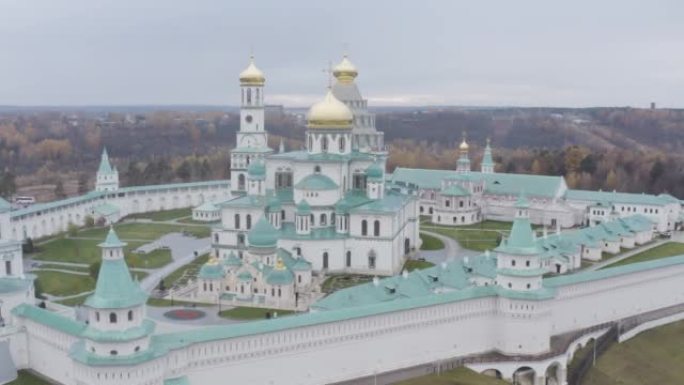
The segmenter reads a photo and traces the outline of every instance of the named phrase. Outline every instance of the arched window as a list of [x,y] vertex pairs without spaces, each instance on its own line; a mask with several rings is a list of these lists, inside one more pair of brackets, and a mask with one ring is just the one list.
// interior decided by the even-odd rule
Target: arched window
[[321,139],[321,150],[325,152],[328,150],[328,140],[327,136],[323,136]]
[[323,226],[327,225],[327,217],[325,213],[322,213],[320,216],[320,225]]
[[346,145],[346,141],[344,136],[341,136],[339,140],[339,151],[344,153]]
[[368,257],[368,265],[369,269],[375,269],[376,265],[376,254],[374,250],[370,250]]
[[214,243],[218,243],[219,241],[219,237],[218,233],[216,234],[214,234]]
[[285,210],[281,210],[281,220],[285,220],[286,214]]
[[115,356],[119,353],[115,350],[111,350],[110,353],[110,355]]
[[240,190],[244,190],[245,186],[245,178],[244,174],[240,174],[238,178],[238,189]]
[[362,236],[366,236],[367,234],[367,226],[368,228],[367,222],[366,220],[362,220],[361,226],[361,230]]
[[260,99],[260,92],[258,88],[254,91],[256,92],[255,95],[256,95],[255,98],[255,103],[258,104]]
[[117,317],[116,313],[112,312],[113,313],[110,313],[109,317],[110,323],[117,323]]
[[98,312],[95,313],[96,318],[96,322],[99,322],[100,320],[100,313]]
[[246,219],[246,228],[249,229],[251,228],[251,214],[247,214]]
[[329,256],[328,252],[324,252],[323,255],[323,259],[322,263],[323,269],[328,269]]
[[244,244],[245,237],[244,234],[238,234],[237,239],[238,242],[238,246],[243,246]]
[[380,236],[380,222],[379,220],[375,220],[374,223],[374,236]]
[[346,267],[351,267],[351,251],[347,251],[346,254]]
[[128,312],[128,321],[133,321],[133,312],[134,311],[130,310]]
[[314,214],[310,214],[310,225],[313,226],[314,226],[315,220]]
[[308,149],[311,151],[313,148],[313,139],[311,135],[308,138]]
[[320,165],[315,165],[314,167],[314,171],[315,173],[319,173],[321,172],[321,168]]
[[251,88],[248,88],[247,91],[247,104],[251,104],[252,96],[251,92]]
[[330,224],[333,225],[335,224],[336,217],[335,213],[332,213],[330,219]]
[[240,229],[240,216],[239,214],[235,214],[234,217],[235,227],[236,229]]

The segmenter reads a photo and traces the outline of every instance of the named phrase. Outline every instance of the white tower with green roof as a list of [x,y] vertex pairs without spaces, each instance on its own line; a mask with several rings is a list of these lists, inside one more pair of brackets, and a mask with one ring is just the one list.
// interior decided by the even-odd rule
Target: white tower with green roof
[[487,138],[486,145],[483,156],[481,164],[481,173],[494,173],[494,167],[495,165],[493,160],[492,153],[490,145],[490,140],[491,139]]
[[102,153],[101,158],[100,164],[96,176],[95,191],[114,191],[118,190],[119,186],[119,177],[117,168],[111,165],[106,148],[104,148]]
[[459,146],[459,158],[457,162],[457,173],[470,173],[471,169],[471,166],[469,158],[469,146],[466,140],[466,134],[467,133],[463,132],[463,136],[461,144]]
[[246,191],[247,168],[253,160],[263,158],[267,155],[273,153],[272,149],[268,147],[268,137],[265,127],[264,100],[264,90],[265,78],[263,72],[256,67],[252,56],[249,65],[240,75],[241,100],[240,121],[240,128],[237,134],[236,146],[231,152],[231,188],[233,192],[242,193]]
[[529,204],[524,194],[521,193],[515,205],[516,214],[509,237],[502,240],[500,244],[495,250],[497,254],[497,276],[496,281],[498,285],[505,289],[520,291],[534,291],[542,288],[542,276],[546,272],[542,265],[540,257],[541,251],[536,241],[535,234],[531,226],[529,216]]
[[87,298],[84,305],[88,311],[88,326],[83,334],[85,341],[83,354],[95,356],[104,356],[112,358],[133,356],[141,354],[148,348],[150,337],[155,327],[155,323],[145,318],[145,306],[148,296],[132,278],[124,258],[124,248],[126,244],[119,239],[114,229],[110,228],[109,232],[104,242],[98,245],[102,251],[102,259],[95,290],[93,294]]

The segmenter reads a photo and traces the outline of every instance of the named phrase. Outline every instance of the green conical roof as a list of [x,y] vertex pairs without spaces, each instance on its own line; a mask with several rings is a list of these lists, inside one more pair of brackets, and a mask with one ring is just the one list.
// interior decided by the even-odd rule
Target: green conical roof
[[482,161],[482,165],[493,166],[494,162],[492,156],[491,148],[490,145],[489,140],[488,138],[487,143],[487,144],[485,148],[483,157]]
[[248,240],[250,247],[266,248],[267,247],[276,247],[279,236],[279,233],[266,218],[265,216],[262,216],[252,229],[248,232]]
[[515,207],[518,208],[529,208],[529,203],[526,197],[526,194],[522,191],[519,196],[517,201],[516,202]]
[[523,217],[519,217],[514,220],[509,237],[506,239],[502,240],[501,244],[495,249],[497,251],[512,254],[538,254],[540,251],[535,239],[534,232],[530,223],[529,218]]
[[[147,300],[147,295],[132,278],[124,258],[116,258],[102,260],[94,293],[86,299],[85,305],[92,308],[105,309],[109,309],[128,308],[143,305]],[[109,232],[106,241],[100,244],[101,247],[122,247],[126,244],[121,242],[112,228]]]
[[108,154],[106,148],[103,148],[103,152],[102,152],[100,164],[98,169],[98,173],[105,174],[109,174],[113,173],[113,169],[109,161]]
[[304,198],[297,206],[297,214],[302,215],[307,215],[311,213],[311,208],[307,201]]
[[127,243],[121,241],[115,231],[113,227],[110,227],[110,229],[108,233],[104,242],[99,244],[98,246],[105,248],[112,248],[123,247],[127,245]]

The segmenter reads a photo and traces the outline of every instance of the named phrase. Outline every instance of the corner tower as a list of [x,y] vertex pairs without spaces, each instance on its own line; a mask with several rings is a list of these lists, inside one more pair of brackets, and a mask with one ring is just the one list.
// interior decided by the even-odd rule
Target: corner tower
[[231,189],[236,193],[245,193],[246,186],[247,169],[251,161],[262,158],[274,151],[268,147],[268,137],[265,129],[264,98],[264,90],[265,78],[263,72],[255,66],[254,57],[250,57],[250,62],[248,66],[239,76],[241,94],[240,127],[237,133],[236,146],[231,152]]
[[118,190],[119,186],[119,178],[118,171],[116,167],[112,167],[108,157],[108,153],[105,147],[101,155],[101,159],[99,167],[96,176],[95,191],[113,191]]

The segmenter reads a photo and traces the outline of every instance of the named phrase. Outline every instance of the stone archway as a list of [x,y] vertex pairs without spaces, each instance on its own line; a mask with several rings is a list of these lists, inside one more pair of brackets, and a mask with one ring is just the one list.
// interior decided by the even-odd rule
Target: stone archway
[[545,385],[561,385],[565,384],[566,376],[565,372],[565,368],[562,367],[560,363],[554,362],[546,369],[545,374]]
[[514,385],[535,385],[536,371],[530,367],[525,366],[518,368],[513,374],[512,379]]
[[501,371],[497,370],[498,369],[490,368],[492,369],[487,369],[481,372],[484,375],[498,379],[503,379],[503,375]]

